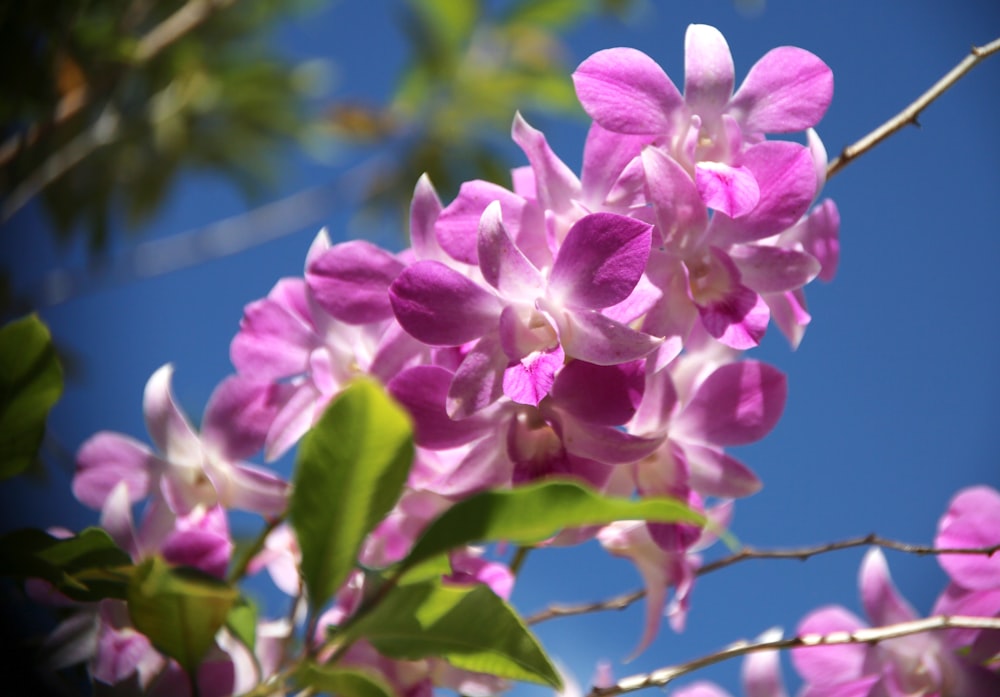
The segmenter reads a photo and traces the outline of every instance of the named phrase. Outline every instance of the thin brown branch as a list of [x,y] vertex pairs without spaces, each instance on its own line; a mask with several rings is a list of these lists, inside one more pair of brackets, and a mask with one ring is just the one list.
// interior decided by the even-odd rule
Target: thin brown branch
[[542,610],[523,619],[527,625],[532,625],[560,617],[565,617],[612,610],[623,610],[639,600],[645,596],[645,590],[639,589],[600,601],[578,604],[553,604]]
[[[793,559],[803,561],[818,555],[857,547],[874,546],[922,556],[953,554],[992,556],[1000,551],[1000,544],[981,548],[943,548],[905,543],[870,534],[865,536],[807,547],[789,549],[763,550],[747,547],[731,555],[706,564],[696,570],[696,575],[704,575],[732,565],[753,559]],[[552,605],[526,618],[526,623],[533,624],[557,618],[611,610],[622,610],[646,596],[645,591],[640,589],[600,601],[569,605]]]
[[913,634],[950,629],[989,629],[1000,630],[1000,618],[940,615],[881,627],[860,629],[852,632],[843,631],[826,634],[810,634],[784,639],[757,641],[739,641],[714,653],[683,663],[624,678],[611,686],[592,688],[588,697],[610,697],[650,687],[662,687],[682,676],[705,667],[737,657],[761,651],[784,650],[807,647],[853,644],[872,644]]
[[943,548],[905,543],[881,537],[873,533],[865,536],[808,547],[791,549],[763,550],[746,547],[736,553],[705,565],[698,569],[697,574],[704,575],[739,562],[751,559],[795,559],[803,561],[817,555],[846,549],[869,546],[875,546],[920,556],[954,554],[991,556],[1000,550],[1000,544],[981,548]]
[[973,46],[969,54],[959,63],[916,100],[892,118],[856,142],[844,148],[840,155],[830,162],[827,168],[827,178],[832,177],[849,163],[887,138],[908,125],[917,125],[919,116],[924,109],[939,97],[974,67],[991,55],[1000,51],[1000,37],[983,46]]

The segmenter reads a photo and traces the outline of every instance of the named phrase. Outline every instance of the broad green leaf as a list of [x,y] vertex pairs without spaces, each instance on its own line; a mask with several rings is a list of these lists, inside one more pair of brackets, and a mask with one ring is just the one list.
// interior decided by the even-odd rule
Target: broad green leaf
[[225,622],[238,597],[238,591],[223,581],[188,567],[171,568],[162,558],[152,557],[139,566],[128,584],[127,601],[130,617],[136,629],[145,634],[157,649],[176,660],[189,674],[196,669],[213,644],[215,635]]
[[322,666],[309,662],[296,675],[299,685],[304,688],[311,688],[318,691],[342,697],[395,697],[395,691],[377,674],[359,669]]
[[46,416],[61,394],[63,386],[62,371],[48,330],[35,314],[0,327],[0,480],[21,473],[36,460],[44,433]]
[[99,528],[88,528],[72,538],[59,539],[37,529],[25,529],[13,531],[0,537],[0,575],[22,579],[31,578],[44,579],[68,596],[78,601],[94,601],[109,597],[125,598],[125,586],[130,570],[131,560],[128,554],[119,548],[105,531]]
[[360,380],[351,384],[334,400],[318,423],[301,441],[295,467],[289,513],[302,555],[301,569],[311,605],[315,609],[325,604],[350,573],[363,540],[394,506],[400,495],[413,459],[412,429],[408,416],[377,384],[369,380]]
[[465,499],[449,509],[429,525],[402,564],[403,569],[453,548],[472,543],[504,540],[520,544],[534,544],[568,528],[589,525],[602,525],[618,520],[645,520],[657,522],[681,522],[703,525],[706,519],[679,500],[664,498],[633,500],[604,496],[572,480],[549,480],[543,482],[508,490],[487,491]]
[[443,657],[456,667],[511,679],[531,681],[560,687],[559,675],[538,642],[510,606],[484,585],[458,586],[444,585],[438,579],[397,586],[372,610],[347,629],[348,638],[368,640],[382,654],[396,659],[415,660],[430,657]]
[[253,652],[255,648],[257,621],[257,609],[255,605],[245,598],[240,598],[231,608],[225,622],[226,626],[238,640]]

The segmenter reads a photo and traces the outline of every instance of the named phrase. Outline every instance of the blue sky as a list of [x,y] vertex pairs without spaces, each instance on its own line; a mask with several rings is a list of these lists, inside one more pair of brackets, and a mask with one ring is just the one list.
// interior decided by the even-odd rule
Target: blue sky
[[[754,356],[774,363],[789,375],[789,402],[783,419],[766,441],[738,452],[763,478],[764,490],[737,505],[733,532],[747,544],[770,547],[810,544],[875,532],[910,542],[931,542],[937,520],[957,490],[981,482],[1000,487],[1000,370],[996,362],[1000,316],[998,196],[1000,192],[1000,56],[981,65],[923,114],[920,128],[908,128],[846,168],[825,189],[841,211],[842,264],[835,282],[807,289],[813,321],[800,348],[792,353],[774,328]],[[820,55],[835,71],[834,103],[817,129],[832,156],[900,110],[960,60],[971,46],[1000,37],[1000,6],[990,0],[943,4],[935,1],[770,2],[750,16],[729,2],[652,1],[633,24],[591,21],[569,35],[568,71],[596,49],[628,45],[648,52],[681,84],[684,29],[691,22],[713,24],[729,39],[739,81],[756,59],[776,45],[794,44]],[[85,368],[81,381],[71,385],[50,419],[51,434],[71,452],[98,429],[117,430],[145,440],[140,398],[147,377],[166,361],[176,364],[175,391],[189,413],[198,415],[214,385],[231,371],[227,352],[245,304],[264,295],[279,277],[300,274],[306,250],[320,224],[311,225],[274,241],[212,263],[93,292],[41,311],[57,339],[77,353]],[[856,578],[862,550],[851,550],[805,562],[753,561],[702,578],[696,587],[687,631],[677,636],[668,629],[637,659],[623,667],[641,632],[641,607],[594,617],[556,620],[539,629],[548,650],[585,682],[599,659],[611,660],[617,677],[685,660],[778,625],[790,631],[809,610],[834,602],[858,611]],[[337,65],[334,94],[376,102],[390,91],[407,54],[390,16],[393,3],[344,0],[275,29],[275,42],[295,59],[329,58]],[[639,578],[629,565],[590,546],[530,555],[513,600],[529,613],[553,602],[594,600],[637,587]],[[143,233],[156,240],[245,212],[247,203],[225,182],[202,175],[180,180],[164,211]],[[11,481],[0,488],[6,527],[18,523],[79,527],[94,519],[69,494],[68,477],[56,470],[47,485]],[[80,265],[80,250],[52,250],[38,209],[28,207],[5,228],[0,243],[4,259],[16,259],[15,283],[27,288],[49,268]],[[889,563],[899,587],[920,612],[927,612],[945,581],[934,560],[889,553]],[[336,180],[347,164],[290,152],[278,177],[274,199]],[[574,166],[579,163],[584,129],[561,120],[537,119],[556,151]],[[335,239],[346,239],[353,211],[348,196],[336,196],[318,218]],[[738,694],[738,661],[703,673]]]

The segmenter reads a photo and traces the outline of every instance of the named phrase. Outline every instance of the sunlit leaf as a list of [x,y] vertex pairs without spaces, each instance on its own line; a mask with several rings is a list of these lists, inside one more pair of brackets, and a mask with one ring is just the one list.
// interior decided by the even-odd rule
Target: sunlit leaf
[[215,635],[225,622],[238,597],[238,591],[226,583],[192,568],[187,567],[171,568],[162,558],[152,557],[139,566],[128,584],[127,601],[130,617],[136,629],[146,635],[157,649],[176,660],[189,673],[195,670],[213,644]]
[[604,496],[574,481],[549,480],[509,490],[486,491],[461,501],[449,509],[429,525],[401,565],[405,568],[453,548],[472,543],[504,540],[520,544],[536,544],[566,528],[605,524],[618,520],[643,520],[668,523],[681,522],[702,525],[705,518],[680,501],[668,498],[653,498],[634,500]]
[[296,673],[297,681],[302,688],[312,688],[317,691],[343,697],[395,697],[395,691],[376,673],[355,668],[341,668],[308,663]]
[[239,641],[252,651],[256,648],[257,610],[256,606],[245,598],[240,598],[231,608],[225,622],[226,626]]
[[511,607],[485,585],[457,586],[443,585],[438,579],[397,586],[371,611],[347,630],[348,637],[366,639],[381,653],[392,658],[415,660],[430,657],[443,657],[456,667],[506,678],[560,686],[560,676],[542,648]]
[[332,403],[319,421],[301,442],[295,467],[289,514],[302,554],[301,569],[312,607],[321,607],[346,579],[354,565],[362,541],[393,507],[400,495],[413,459],[412,429],[408,416],[377,384],[369,380],[358,380],[345,389]]

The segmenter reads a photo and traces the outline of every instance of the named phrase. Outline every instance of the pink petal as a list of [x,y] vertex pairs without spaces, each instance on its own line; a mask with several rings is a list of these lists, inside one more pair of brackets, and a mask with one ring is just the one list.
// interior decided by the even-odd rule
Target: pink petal
[[811,315],[807,312],[804,292],[800,289],[783,293],[764,293],[762,297],[770,309],[772,319],[788,340],[793,350],[797,348],[804,336],[805,330],[811,320]]
[[197,568],[218,578],[224,578],[232,551],[234,546],[227,536],[216,531],[202,529],[178,530],[166,539],[161,549],[164,559],[170,563]]
[[364,240],[353,240],[332,247],[310,263],[306,270],[306,281],[318,305],[336,319],[353,324],[361,324],[380,321],[392,317],[392,310],[388,296],[388,288],[403,269],[404,264],[388,252]]
[[430,355],[431,349],[427,346],[409,334],[396,322],[390,322],[379,339],[375,353],[368,367],[368,372],[373,376],[386,383],[407,366],[422,362]]
[[144,394],[144,412],[147,428],[153,441],[166,459],[181,462],[200,461],[202,450],[201,441],[174,400],[171,389],[173,365],[167,364],[157,370],[147,382]]
[[[612,194],[625,172],[627,167],[641,152],[643,146],[649,141],[648,137],[624,135],[603,129],[598,123],[593,123],[589,129],[584,148],[581,176],[582,199],[585,204],[595,205],[606,201]],[[641,182],[638,188],[641,193]]]
[[[974,548],[989,547],[1000,544],[1000,494],[990,487],[980,486],[966,489],[956,495],[939,524],[935,545],[942,548]],[[943,555],[938,558],[940,564],[956,583],[965,588],[977,590],[1000,589],[1000,552],[990,556],[978,555]]]
[[220,503],[229,508],[255,512],[269,518],[281,515],[286,510],[289,485],[276,474],[265,469],[246,464],[236,464],[229,467],[224,482],[217,477],[212,479],[219,494]]
[[255,454],[263,445],[280,403],[280,388],[271,382],[263,383],[235,374],[223,380],[212,393],[205,410],[201,432],[202,439],[228,460],[243,459]]
[[623,424],[631,419],[643,398],[645,383],[645,367],[643,361],[635,361],[613,366],[600,366],[579,360],[574,360],[564,367],[556,378],[552,391],[553,399],[563,408],[579,418],[589,422],[615,426]]
[[[559,336],[562,346],[568,357],[576,358],[599,365],[614,365],[639,359],[652,352],[661,344],[662,340],[632,329],[626,325],[615,321],[594,310],[581,309],[574,311],[567,311],[558,315]],[[552,309],[542,304],[542,310],[547,311]]]
[[453,377],[451,372],[437,366],[414,366],[400,373],[388,383],[387,388],[390,394],[404,406],[413,419],[415,442],[420,446],[436,450],[457,447],[481,437],[494,428],[493,423],[473,417],[457,420],[451,419],[444,408]]
[[101,511],[100,526],[108,532],[117,545],[130,554],[134,559],[138,559],[140,546],[138,541],[131,511],[131,503],[127,484],[123,481],[116,484],[106,499]]
[[495,333],[484,337],[471,349],[457,369],[448,393],[446,411],[451,418],[458,419],[467,417],[499,399],[502,394],[502,375],[509,362]]
[[296,293],[304,296],[305,282],[301,279],[287,279],[278,284],[268,298],[252,302],[245,307],[238,334],[234,338],[230,347],[230,357],[237,371],[260,380],[280,379],[301,373],[307,363],[309,354],[319,341],[313,329],[295,309],[284,301],[289,294]]
[[713,683],[702,681],[698,681],[675,691],[671,692],[672,697],[731,697],[729,693]]
[[629,434],[615,427],[583,421],[564,411],[553,409],[553,413],[558,415],[562,442],[567,452],[577,456],[590,459],[603,464],[627,464],[636,462],[656,451],[663,441],[661,437],[640,437]]
[[584,217],[571,227],[559,251],[549,278],[549,294],[565,305],[595,309],[611,306],[625,299],[632,292],[644,270],[649,257],[652,232],[649,225],[635,219],[608,213],[596,213]]
[[[744,660],[741,673],[742,681],[746,697],[786,697],[786,693],[781,676],[780,653],[776,651],[762,651],[748,655]],[[781,630],[771,629],[757,638],[761,641],[773,641],[781,639]]]
[[918,617],[912,607],[902,598],[892,582],[884,555],[880,548],[872,548],[865,554],[860,573],[860,586],[862,603],[873,625],[884,626],[912,620]]
[[534,173],[538,200],[542,208],[560,213],[572,208],[572,199],[578,197],[580,190],[580,182],[570,168],[552,152],[543,133],[529,125],[519,112],[515,114],[512,130],[512,139],[524,151]]
[[743,216],[755,208],[760,198],[760,191],[756,179],[747,167],[734,167],[720,162],[704,161],[696,164],[695,177],[698,192],[707,207],[721,212],[731,217]]
[[820,269],[820,263],[812,255],[794,250],[771,246],[749,245],[735,245],[729,251],[729,255],[736,265],[743,284],[759,293],[791,291],[800,288],[816,277]]
[[703,326],[708,333],[722,343],[734,349],[743,350],[757,346],[765,333],[769,319],[769,309],[762,299],[757,293],[743,285],[736,285],[722,298],[697,307]]
[[99,432],[86,441],[77,453],[77,467],[72,484],[73,494],[82,504],[100,510],[117,485],[122,482],[127,488],[128,500],[133,503],[149,495],[152,475],[163,467],[163,463],[142,443],[123,435],[110,432]]
[[512,241],[502,221],[500,203],[495,201],[489,205],[483,213],[478,229],[478,248],[479,267],[486,281],[508,298],[530,302],[544,291],[544,278]]
[[[442,248],[457,261],[475,265],[478,261],[477,250],[477,231],[482,213],[491,202],[500,201],[503,217],[513,238],[518,239],[522,228],[542,228],[541,211],[522,197],[496,184],[478,180],[463,183],[457,198],[440,213],[435,225],[438,240]],[[521,245],[533,262],[538,261]]]
[[743,445],[759,440],[772,430],[782,413],[787,395],[787,380],[783,373],[768,364],[753,360],[745,360],[724,365],[714,371],[698,388],[675,422],[675,427],[691,438],[717,445]]
[[671,378],[670,371],[651,369],[647,359],[647,377],[641,403],[629,427],[630,432],[645,434],[664,432],[668,427],[678,400],[677,391]]
[[572,75],[578,97],[588,115],[606,129],[617,132],[632,134],[663,134],[672,130],[674,112],[683,106],[683,99],[674,84],[655,61],[640,51],[628,48],[615,48],[597,52],[585,60]]
[[293,385],[285,385],[281,405],[276,414],[265,441],[264,452],[265,460],[270,461],[276,460],[295,444],[312,426],[316,418],[323,396],[310,381],[306,381]]
[[435,235],[435,224],[442,211],[442,205],[428,176],[423,174],[416,185],[410,207],[410,242],[417,259],[425,259],[442,260],[443,252]]
[[652,641],[658,632],[666,601],[669,586],[683,584],[685,575],[690,575],[690,569],[685,569],[685,561],[662,551],[651,538],[645,523],[633,521],[612,523],[597,534],[602,546],[614,555],[630,559],[636,566],[642,577],[646,593],[645,601],[646,607],[643,635],[632,656],[639,655]]
[[535,351],[504,369],[502,384],[504,394],[516,403],[536,406],[549,394],[555,379],[555,375],[564,364],[564,352],[557,345],[554,349],[546,351]]
[[558,345],[558,339],[549,318],[542,313],[522,306],[508,305],[501,314],[499,325],[499,335],[504,352],[511,361],[518,361],[537,351],[547,351]]
[[628,324],[643,317],[662,299],[662,291],[650,281],[646,274],[643,274],[633,290],[624,300],[614,305],[609,306],[602,309],[602,314],[624,324]]
[[[1000,588],[989,590],[969,591],[954,583],[950,583],[938,598],[931,613],[933,615],[957,615],[987,617],[1000,617]],[[1000,633],[969,629],[961,629],[944,632],[945,641],[949,647],[957,650],[973,645],[980,636],[991,633],[996,640],[992,643],[1000,642]],[[991,657],[994,653],[989,653],[984,659]],[[994,652],[1000,651],[999,645]]]
[[761,489],[762,484],[757,476],[746,465],[717,448],[686,443],[683,446],[688,464],[691,487],[701,495],[725,498],[738,498],[753,494]]
[[97,653],[90,666],[90,673],[95,680],[108,685],[116,685],[125,680],[152,662],[161,664],[165,661],[155,650],[147,638],[136,630],[129,628],[118,630],[104,626],[99,632]]
[[815,55],[800,48],[784,46],[770,50],[752,67],[730,104],[731,113],[737,114],[745,130],[751,133],[776,133],[796,131],[815,126],[823,116],[832,99],[833,87],[833,75],[829,67]]
[[708,214],[695,183],[684,169],[666,153],[656,148],[646,148],[642,154],[642,162],[646,175],[649,198],[653,204],[656,214],[657,230],[667,251],[679,253],[700,239],[708,223]]
[[828,165],[828,158],[826,149],[822,141],[814,129],[810,128],[806,130],[807,140],[807,146],[809,149],[815,165],[817,178],[817,192],[825,186],[826,180],[826,172]]
[[721,114],[733,93],[734,81],[734,66],[729,47],[724,37],[716,28],[707,25],[693,24],[688,27],[685,36],[685,75],[684,100],[692,111],[705,117],[716,117]]
[[[864,674],[866,657],[869,651],[867,646],[856,644],[807,647],[792,650],[792,660],[796,669],[806,682],[822,685],[845,683],[861,678]],[[797,635],[818,634],[824,635],[841,631],[852,632],[865,626],[861,620],[844,608],[837,606],[827,606],[809,614],[798,627]]]
[[806,213],[816,194],[817,181],[813,160],[807,148],[796,143],[785,141],[766,141],[751,147],[744,152],[741,164],[752,172],[760,188],[760,198],[755,208],[744,216],[735,219],[724,215],[715,215],[709,232],[714,244],[749,242],[778,234],[795,224]]
[[416,338],[430,345],[455,346],[477,339],[495,327],[502,308],[499,299],[466,277],[439,262],[433,261],[419,261],[404,270],[390,288],[390,297],[396,317],[402,327]]
[[819,261],[821,268],[818,275],[823,281],[829,282],[835,276],[839,262],[840,252],[839,233],[840,219],[838,209],[832,200],[826,199],[795,225],[780,235],[776,244],[782,247],[802,246],[801,248]]

